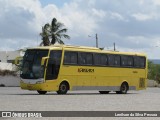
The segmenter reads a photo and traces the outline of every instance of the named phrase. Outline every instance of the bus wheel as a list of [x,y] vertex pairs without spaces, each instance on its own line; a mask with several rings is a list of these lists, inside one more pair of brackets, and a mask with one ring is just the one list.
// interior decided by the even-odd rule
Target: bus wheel
[[48,92],[46,91],[41,91],[37,90],[38,93],[41,94],[46,94]]
[[56,92],[59,94],[66,94],[69,88],[68,84],[66,82],[62,82],[59,87],[59,90]]
[[111,91],[99,91],[100,94],[107,94]]
[[126,94],[128,90],[128,84],[126,83],[122,83],[121,88],[120,86],[120,91],[116,91],[117,94]]

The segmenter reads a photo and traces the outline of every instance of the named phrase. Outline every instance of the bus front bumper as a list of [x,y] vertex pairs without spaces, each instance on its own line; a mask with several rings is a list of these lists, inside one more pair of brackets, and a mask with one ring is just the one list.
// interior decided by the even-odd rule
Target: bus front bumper
[[21,89],[28,90],[29,90],[33,91],[31,90],[36,91],[38,90],[39,91],[57,91],[58,89],[58,87],[53,85],[51,85],[47,83],[31,84],[25,83],[24,82],[20,82],[20,85]]

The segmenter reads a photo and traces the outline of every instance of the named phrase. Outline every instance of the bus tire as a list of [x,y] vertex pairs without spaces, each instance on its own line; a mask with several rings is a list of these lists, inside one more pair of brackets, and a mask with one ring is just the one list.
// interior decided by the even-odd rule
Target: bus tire
[[37,90],[38,93],[41,94],[46,94],[48,92],[46,91],[41,91]]
[[57,94],[66,94],[69,89],[69,86],[67,82],[62,82],[59,87],[59,91],[58,89]]
[[128,83],[124,82],[124,84],[123,82],[120,88],[120,91],[116,91],[117,94],[127,94],[128,89],[129,87],[128,88]]
[[107,94],[111,91],[99,91],[100,94]]

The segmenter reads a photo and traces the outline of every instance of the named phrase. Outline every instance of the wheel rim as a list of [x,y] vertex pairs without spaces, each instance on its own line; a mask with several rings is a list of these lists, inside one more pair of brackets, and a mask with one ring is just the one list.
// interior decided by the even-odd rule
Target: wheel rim
[[127,89],[127,87],[124,83],[124,85],[122,85],[121,90],[123,93],[126,93]]
[[66,85],[62,84],[61,87],[61,91],[64,92],[65,92],[67,88]]

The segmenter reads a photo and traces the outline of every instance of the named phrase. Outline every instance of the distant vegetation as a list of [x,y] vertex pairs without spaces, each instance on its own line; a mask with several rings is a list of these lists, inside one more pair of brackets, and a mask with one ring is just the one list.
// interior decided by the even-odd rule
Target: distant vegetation
[[159,83],[160,83],[160,64],[154,64],[153,62],[149,61],[148,64],[148,79],[155,80]]

